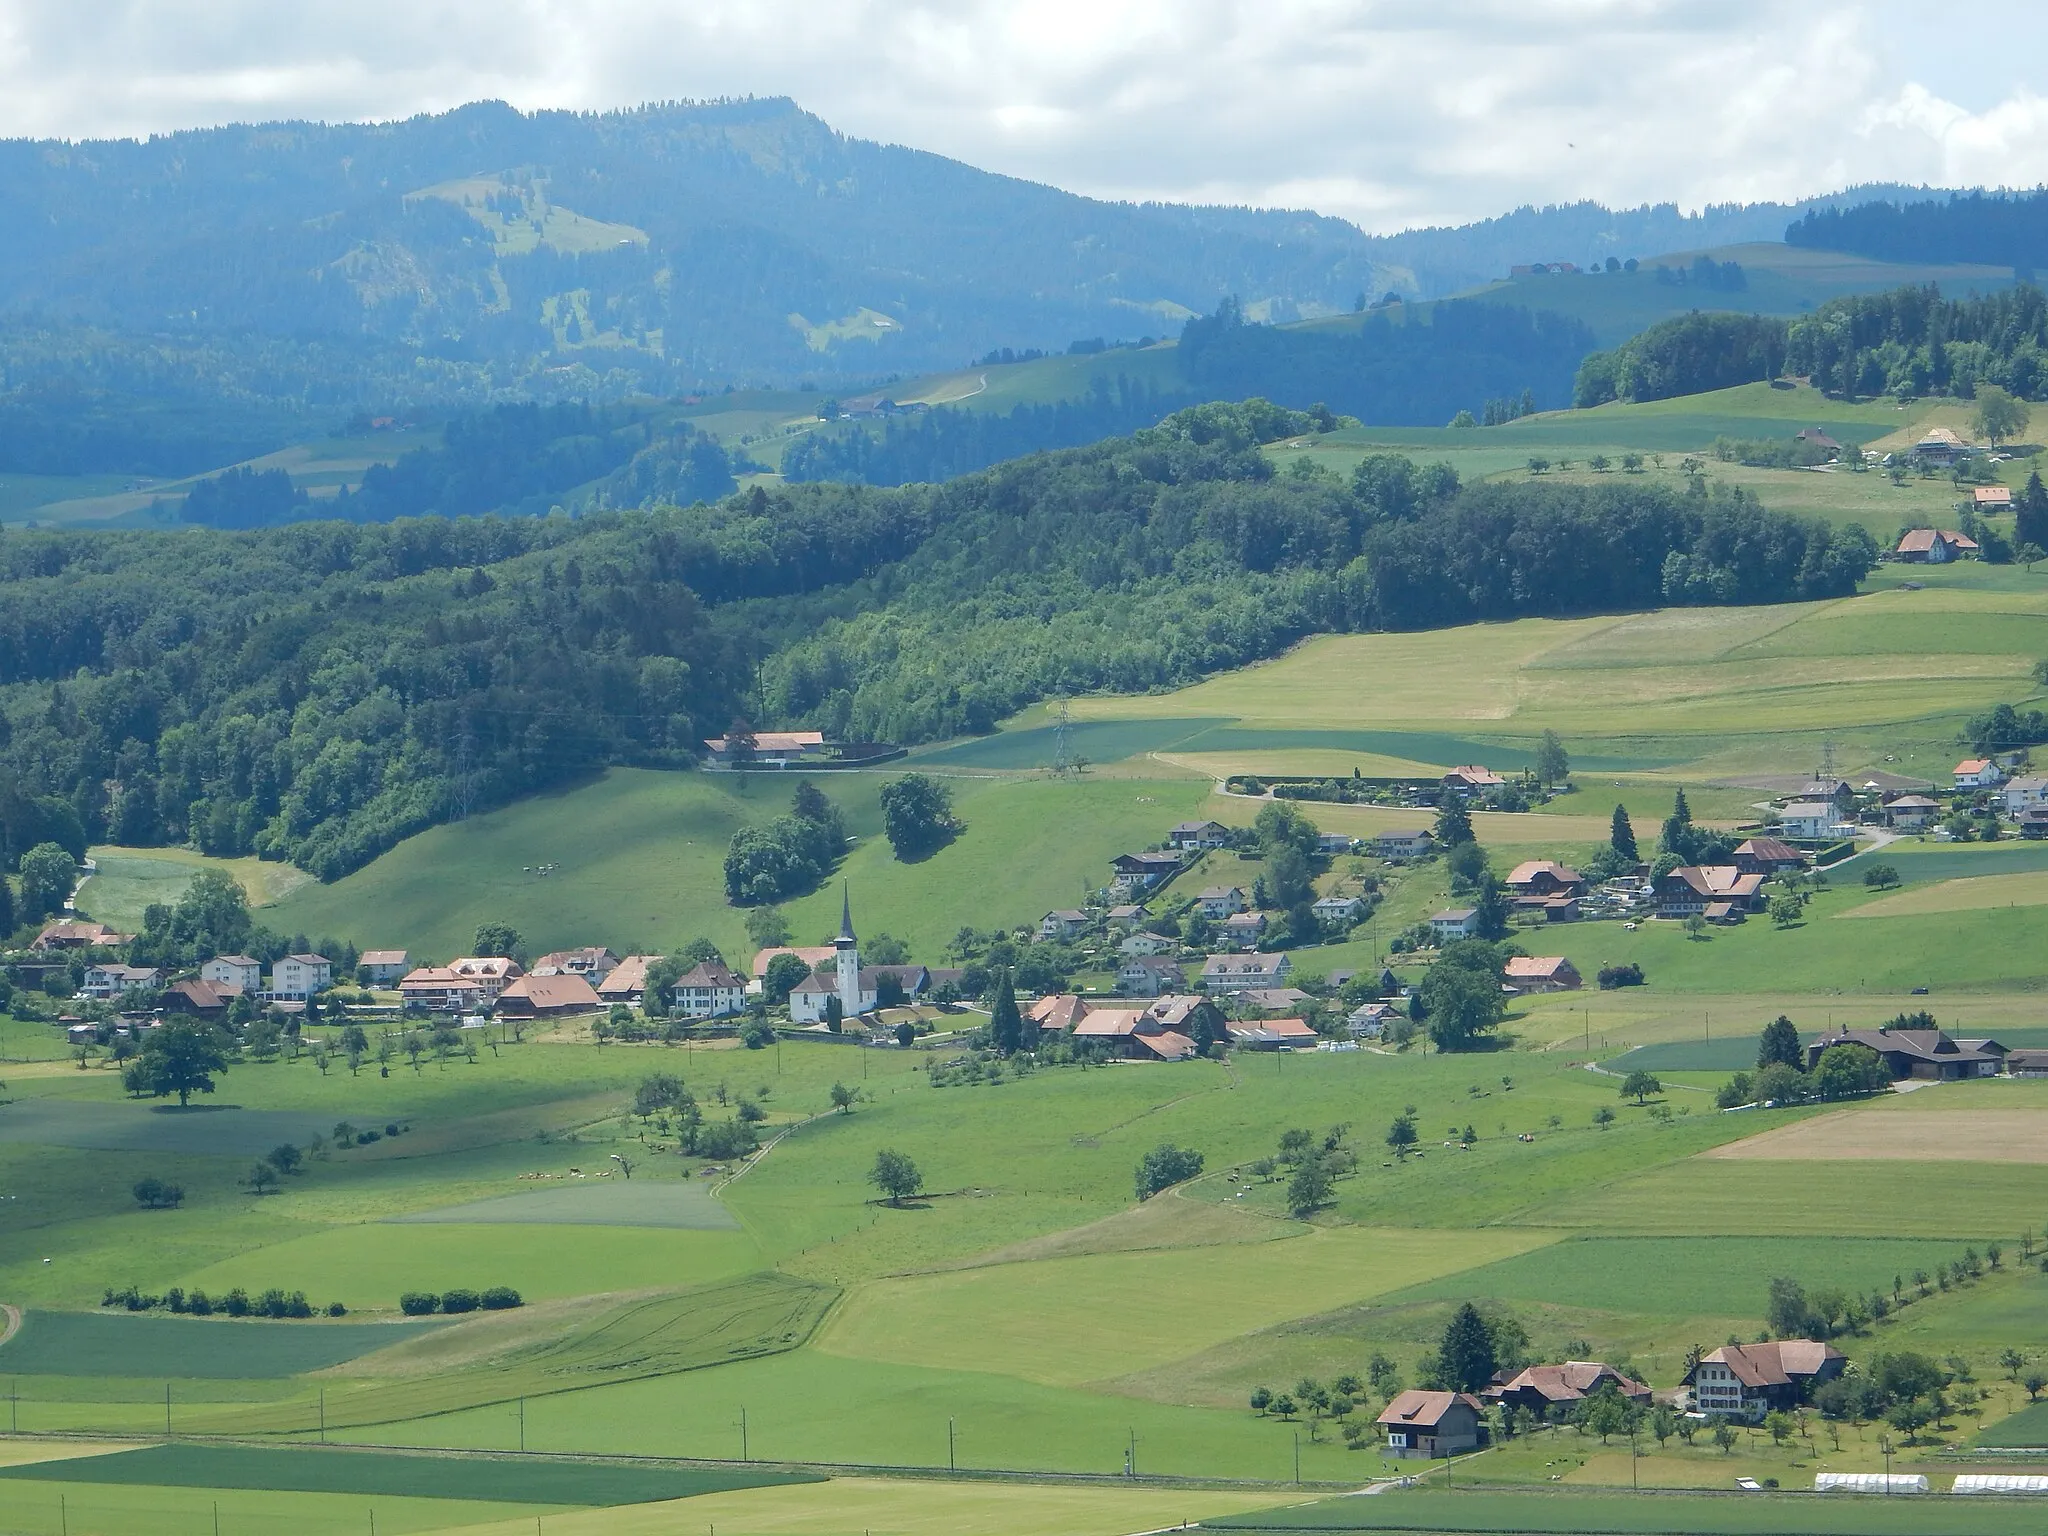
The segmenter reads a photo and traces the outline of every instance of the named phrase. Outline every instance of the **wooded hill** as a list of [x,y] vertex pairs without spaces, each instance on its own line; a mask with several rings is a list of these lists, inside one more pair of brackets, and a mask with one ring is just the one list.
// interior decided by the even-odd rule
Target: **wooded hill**
[[1461,488],[1451,471],[1380,455],[1347,482],[1310,472],[1277,474],[1261,445],[1332,423],[1256,401],[1194,408],[1127,438],[1022,459],[935,487],[794,486],[696,505],[537,518],[404,518],[377,526],[318,521],[247,532],[9,534],[0,550],[0,800],[46,820],[67,804],[86,838],[137,844],[190,840],[212,854],[265,853],[332,879],[422,827],[623,762],[684,766],[737,716],[860,739],[920,742],[989,729],[1019,707],[1056,691],[1157,688],[1271,655],[1310,632],[1679,603],[1763,602],[1850,592],[1875,554],[1866,536],[1771,513],[1737,492],[1679,493],[1642,482]]

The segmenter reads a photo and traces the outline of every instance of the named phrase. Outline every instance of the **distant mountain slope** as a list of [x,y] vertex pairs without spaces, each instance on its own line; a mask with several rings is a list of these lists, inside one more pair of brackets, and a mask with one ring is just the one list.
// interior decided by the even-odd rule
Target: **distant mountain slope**
[[1846,206],[1811,209],[1784,231],[1787,245],[1851,253],[1887,262],[1969,262],[2013,266],[2030,272],[2048,265],[2048,189],[2026,193],[1953,193],[1945,199],[1902,197],[1873,199]]
[[1106,203],[986,172],[929,153],[846,138],[784,99],[589,114],[521,113],[495,102],[385,125],[264,124],[187,132],[140,142],[0,143],[0,204],[10,215],[0,250],[0,308],[116,327],[363,337],[409,343],[429,354],[484,362],[549,355],[631,370],[658,387],[749,376],[850,375],[950,366],[999,344],[1063,346],[1078,336],[1160,334],[1232,293],[1279,316],[1347,309],[1375,280],[1363,235],[1351,225],[1311,214]]

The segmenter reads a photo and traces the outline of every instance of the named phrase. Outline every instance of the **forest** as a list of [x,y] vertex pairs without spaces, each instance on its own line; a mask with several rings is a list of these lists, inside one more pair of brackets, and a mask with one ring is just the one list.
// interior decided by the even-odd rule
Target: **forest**
[[535,517],[401,517],[389,522],[304,521],[244,531],[8,534],[0,549],[0,854],[18,858],[24,836],[55,825],[65,841],[190,842],[208,852],[286,858],[326,879],[349,872],[407,834],[619,762],[685,766],[735,718],[908,744],[981,731],[1054,690],[1157,688],[1271,655],[1308,633],[1656,604],[1765,602],[1851,591],[1873,554],[1866,537],[1766,511],[1748,497],[1635,483],[1461,488],[1450,470],[1379,454],[1350,477],[1276,470],[1262,448],[1327,420],[1257,400],[1189,408],[1124,438],[1019,459],[939,485],[758,487],[711,502]]
[[2014,267],[2025,281],[2048,249],[2048,190],[2010,193],[1957,192],[1944,199],[1876,199],[1845,206],[1811,208],[1784,230],[1787,245],[1852,253],[1883,261],[1998,265]]

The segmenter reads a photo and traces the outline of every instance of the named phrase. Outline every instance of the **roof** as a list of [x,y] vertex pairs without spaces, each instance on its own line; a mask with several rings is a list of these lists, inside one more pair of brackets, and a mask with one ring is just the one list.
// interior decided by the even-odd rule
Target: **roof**
[[531,1003],[536,1010],[597,1009],[601,1004],[597,994],[583,977],[575,975],[523,975],[511,981],[499,996],[500,1005],[522,999]]
[[1506,781],[1502,776],[1480,765],[1459,765],[1449,770],[1444,776],[1446,778],[1461,777],[1474,784],[1481,785],[1503,785]]
[[1786,819],[1835,819],[1840,813],[1832,800],[1794,800],[1786,805],[1783,814]]
[[1595,1393],[1610,1381],[1624,1396],[1645,1396],[1650,1390],[1646,1385],[1629,1377],[1604,1362],[1588,1361],[1569,1361],[1561,1364],[1531,1366],[1500,1385],[1500,1391],[1534,1390],[1552,1402],[1571,1402]]
[[1225,1027],[1231,1039],[1251,1043],[1311,1043],[1319,1039],[1317,1032],[1302,1019],[1297,1017],[1254,1021],[1232,1021]]
[[1182,862],[1179,854],[1162,851],[1148,851],[1144,852],[1120,854],[1111,861],[1112,866],[1135,865],[1146,868],[1159,867],[1179,868]]
[[323,956],[312,954],[290,954],[283,959],[309,966],[331,966],[332,962]]
[[1947,446],[1966,447],[1967,443],[1958,433],[1947,427],[1937,426],[1929,430],[1920,440],[1920,445],[1939,444]]
[[1794,440],[1805,441],[1826,448],[1838,448],[1842,446],[1826,432],[1816,427],[1801,429]]
[[721,961],[702,961],[678,978],[674,985],[678,987],[732,989],[742,987],[741,979]]
[[1476,909],[1469,908],[1447,909],[1433,914],[1429,921],[1433,923],[1443,922],[1452,923],[1469,923],[1476,915]]
[[165,988],[165,996],[176,995],[182,997],[193,1007],[208,1010],[224,1007],[230,999],[240,995],[239,989],[209,982],[202,979],[175,981]]
[[131,936],[123,935],[99,922],[68,920],[46,924],[39,934],[38,943],[113,943],[124,942]]
[[359,956],[359,964],[370,966],[404,966],[408,960],[408,952],[402,949],[367,950]]
[[2007,792],[2038,793],[2048,792],[2048,777],[2027,775],[2009,779],[2004,787]]
[[1144,1011],[1149,1018],[1171,1030],[1178,1030],[1203,1008],[1215,1006],[1206,998],[1197,994],[1165,994],[1153,1001]]
[[577,968],[592,968],[609,959],[616,965],[616,959],[606,946],[587,946],[574,949],[549,953],[536,960],[531,969],[536,974],[545,974]]
[[217,963],[244,968],[254,967],[260,969],[261,962],[253,957],[241,955],[220,955],[205,963]]
[[1506,960],[1505,975],[1509,981],[1551,979],[1566,971],[1576,971],[1569,960],[1561,956],[1543,956],[1539,957],[1515,956]]
[[114,962],[101,962],[88,967],[87,974],[100,974],[113,979],[143,979],[160,977],[162,973],[158,967],[133,966]]
[[1172,835],[1205,832],[1213,828],[1220,831],[1225,830],[1220,824],[1209,820],[1202,821],[1184,821],[1176,824],[1171,830]]
[[1841,1044],[1862,1045],[1881,1054],[1901,1055],[1910,1059],[1935,1063],[1994,1062],[2000,1059],[2000,1054],[1985,1050],[1970,1042],[1958,1042],[1940,1030],[1842,1029],[1816,1042],[1818,1049]]
[[1086,912],[1076,909],[1056,909],[1045,914],[1045,919],[1058,921],[1062,923],[1087,923],[1089,919]]
[[1074,1026],[1072,1033],[1076,1039],[1097,1038],[1121,1038],[1136,1035],[1143,1025],[1151,1022],[1143,1010],[1127,1009],[1102,1009],[1089,1012]]
[[1798,1378],[1816,1376],[1833,1360],[1845,1359],[1840,1352],[1823,1343],[1809,1340],[1781,1340],[1747,1345],[1737,1344],[1724,1346],[1703,1357],[1701,1362],[1725,1365],[1744,1386],[1755,1388],[1788,1385]]
[[1681,880],[1699,895],[1712,897],[1750,899],[1762,891],[1763,877],[1757,874],[1746,874],[1733,865],[1682,866],[1670,872],[1670,878]]
[[1145,915],[1145,910],[1142,906],[1135,904],[1120,904],[1108,908],[1107,916],[1113,920],[1141,917]]
[[1770,837],[1755,837],[1744,840],[1735,850],[1737,856],[1747,856],[1762,862],[1804,863],[1804,855],[1788,844],[1779,839]]
[[1209,955],[1205,961],[1203,969],[1204,976],[1241,972],[1264,974],[1277,974],[1280,966],[1287,958],[1283,955],[1278,955],[1251,952],[1240,954]]
[[831,945],[803,947],[779,946],[764,948],[756,952],[751,963],[751,972],[754,977],[764,979],[769,965],[778,955],[792,955],[813,968],[822,963],[832,960],[836,953],[836,948]]
[[2013,499],[2011,489],[2002,485],[1974,487],[1973,492],[1973,499],[1976,505],[1981,506],[1989,505],[1998,506],[2010,505]]
[[[813,731],[779,732],[754,732],[754,749],[757,754],[767,754],[800,751],[823,746],[824,742],[823,734]],[[728,737],[706,739],[705,745],[714,751],[722,753],[728,751]]]
[[623,998],[645,991],[647,969],[662,957],[653,955],[629,955],[622,958],[619,963],[598,986],[597,990],[601,998]]
[[1426,828],[1397,828],[1380,830],[1374,834],[1375,838],[1382,841],[1410,841],[1420,839],[1433,838],[1433,830]]
[[1199,893],[1199,899],[1205,900],[1224,899],[1243,896],[1244,892],[1241,887],[1219,885],[1205,888]]
[[1582,878],[1578,871],[1551,860],[1529,860],[1515,866],[1506,877],[1505,883],[1511,887],[1532,883],[1539,877],[1546,874],[1558,882],[1570,884],[1580,883]]
[[481,991],[480,983],[473,977],[464,975],[448,967],[421,967],[410,972],[400,980],[400,990],[456,990]]
[[1247,990],[1238,994],[1239,1001],[1246,1006],[1267,1010],[1294,1008],[1311,1000],[1309,994],[1297,988],[1288,987]]
[[1901,808],[1938,810],[1941,802],[1926,796],[1908,794],[1896,797],[1887,803],[1889,809],[1897,809]]
[[1186,1036],[1169,1030],[1153,1034],[1141,1034],[1133,1037],[1136,1042],[1162,1060],[1178,1061],[1196,1053],[1195,1041]]
[[1089,1004],[1076,994],[1054,994],[1040,998],[1025,1010],[1025,1015],[1042,1028],[1063,1031],[1073,1028],[1089,1011]]
[[512,978],[523,974],[523,969],[517,962],[505,957],[472,956],[455,958],[449,962],[448,968],[459,975],[472,976],[480,978]]
[[1134,956],[1123,959],[1118,970],[1137,970],[1148,971],[1164,974],[1168,973],[1181,974],[1182,968],[1179,961],[1170,957],[1160,956]]
[[1902,554],[1931,552],[1938,540],[1964,550],[1976,550],[1979,546],[1975,541],[1960,533],[1946,530],[1926,529],[1912,529],[1902,536],[1895,551]]
[[1959,774],[1975,774],[1985,772],[1994,766],[1991,759],[1976,758],[1962,760],[1955,766],[1954,773]]
[[1476,1415],[1483,1412],[1483,1405],[1471,1394],[1408,1389],[1397,1394],[1378,1417],[1377,1423],[1395,1428],[1431,1429],[1439,1425],[1455,1406],[1464,1406]]

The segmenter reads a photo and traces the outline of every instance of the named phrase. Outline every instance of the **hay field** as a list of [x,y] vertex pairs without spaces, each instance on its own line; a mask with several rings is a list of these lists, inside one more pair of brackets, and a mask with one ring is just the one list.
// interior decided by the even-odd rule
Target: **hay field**
[[1709,1159],[1791,1162],[1861,1162],[1875,1159],[2037,1165],[2048,1164],[2048,1110],[1978,1108],[1967,1113],[1898,1111],[1875,1113],[1852,1109],[1835,1112],[1720,1146],[1701,1155]]

